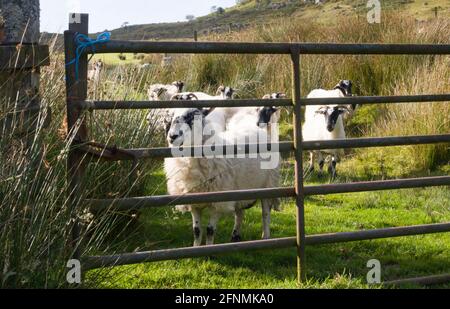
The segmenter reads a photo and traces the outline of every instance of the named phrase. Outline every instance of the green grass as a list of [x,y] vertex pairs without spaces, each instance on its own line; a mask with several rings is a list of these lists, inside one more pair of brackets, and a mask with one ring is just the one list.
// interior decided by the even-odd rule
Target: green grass
[[[296,277],[296,251],[292,248],[232,254],[203,258],[178,260],[117,267],[107,269],[107,277],[100,283],[100,287],[111,288],[297,288]],[[439,234],[307,247],[306,256],[308,281],[300,288],[361,288],[376,287],[366,285],[367,261],[374,258],[380,260],[382,267],[382,280],[389,280],[450,272],[450,234]],[[306,231],[308,235],[316,234],[442,222],[450,221],[450,190],[446,188],[429,188],[310,197],[306,199]],[[127,232],[127,237],[115,240],[120,244],[114,248],[115,252],[130,252],[191,246],[191,214],[179,214],[170,209],[145,210],[140,217],[139,224]],[[294,236],[296,209],[292,200],[283,200],[283,212],[273,213],[271,228],[273,238]],[[247,211],[244,223],[243,236],[245,240],[255,240],[261,237],[261,211],[259,206]],[[222,219],[219,225],[216,243],[225,243],[229,241],[233,221],[231,217]],[[165,194],[163,171],[154,174],[154,182],[149,184],[148,194]],[[343,167],[340,171],[340,181],[361,180],[352,169]],[[285,163],[285,185],[292,185],[292,164]],[[315,176],[309,176],[308,184],[324,183],[326,179],[320,180]],[[94,278],[105,270],[90,271],[87,278]],[[440,285],[444,288],[450,285]]]

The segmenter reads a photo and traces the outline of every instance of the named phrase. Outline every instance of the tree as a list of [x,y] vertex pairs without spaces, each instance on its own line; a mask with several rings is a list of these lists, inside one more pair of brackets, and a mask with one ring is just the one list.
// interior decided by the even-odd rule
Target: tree
[[195,18],[195,16],[193,15],[186,15],[186,20],[191,21],[193,21]]
[[215,13],[217,10],[217,6],[212,6],[210,10],[212,12],[210,13]]
[[120,26],[123,28],[127,28],[125,27],[129,26],[129,22],[125,22]]
[[225,9],[221,7],[218,7],[217,9],[217,13],[220,14],[224,14],[225,13]]

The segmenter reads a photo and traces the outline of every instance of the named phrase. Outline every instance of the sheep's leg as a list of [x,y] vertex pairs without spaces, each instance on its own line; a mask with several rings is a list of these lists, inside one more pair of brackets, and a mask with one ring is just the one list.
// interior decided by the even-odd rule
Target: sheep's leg
[[270,234],[271,210],[270,200],[265,199],[261,201],[262,207],[262,215],[263,231],[262,238],[264,239],[268,239],[270,238]]
[[334,181],[337,176],[336,165],[337,167],[337,159],[335,155],[333,155],[329,167],[329,172],[331,175],[331,181]]
[[193,224],[194,244],[193,245],[194,247],[201,246],[202,240],[201,220],[201,211],[200,209],[192,208],[191,212],[192,216]]
[[314,170],[314,161],[315,155],[314,151],[310,151],[310,158],[308,170],[308,173],[312,173]]
[[207,228],[206,245],[213,245],[214,243],[214,237],[217,230],[217,224],[219,220],[220,216],[219,212],[212,209],[211,210],[209,222]]
[[322,152],[319,151],[318,153],[319,167],[319,176],[320,178],[323,174],[323,169],[325,164],[325,160],[323,155]]
[[239,242],[242,240],[241,233],[241,228],[243,220],[244,214],[244,210],[242,209],[236,209],[235,212],[235,221],[233,230],[232,235],[231,242]]

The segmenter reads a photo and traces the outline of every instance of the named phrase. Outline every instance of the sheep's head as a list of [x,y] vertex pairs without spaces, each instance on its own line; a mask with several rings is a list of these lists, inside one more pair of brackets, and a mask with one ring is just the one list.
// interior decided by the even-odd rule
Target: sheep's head
[[[195,145],[203,142],[203,136],[202,136],[205,119],[215,108],[185,108],[183,109],[177,109],[172,118],[166,127],[167,140],[170,146],[186,146]],[[187,94],[178,94],[172,97],[172,100],[197,100],[197,98],[192,92]]]
[[336,106],[332,107],[328,106],[321,106],[316,112],[316,114],[320,114],[324,115],[326,123],[326,127],[329,132],[333,132],[335,128],[339,118],[342,114],[349,112],[348,108],[344,106]]
[[282,99],[287,97],[286,94],[282,93],[274,93],[270,94],[266,94],[263,98],[264,99]]
[[233,96],[236,90],[230,87],[220,86],[217,91],[216,94],[218,96],[223,96],[224,99],[233,99]]
[[176,87],[178,91],[178,93],[182,92],[185,84],[184,83],[183,81],[176,81],[171,84]]
[[170,100],[173,95],[182,92],[182,91],[184,87],[184,83],[181,81],[176,81],[169,85],[157,84],[152,85],[149,87],[148,94],[149,100],[153,101],[160,100]]
[[334,89],[339,89],[344,95],[345,96],[352,96],[352,87],[353,85],[351,81],[349,80],[341,80],[336,86]]

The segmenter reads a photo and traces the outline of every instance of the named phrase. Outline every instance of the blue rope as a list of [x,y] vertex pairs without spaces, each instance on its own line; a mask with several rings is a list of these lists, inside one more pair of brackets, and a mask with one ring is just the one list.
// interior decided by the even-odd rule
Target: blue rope
[[111,40],[111,32],[105,32],[98,35],[97,39],[90,39],[87,35],[76,33],[75,38],[75,43],[77,46],[75,58],[66,64],[66,66],[75,65],[75,77],[77,81],[79,77],[79,60],[81,56],[84,52],[87,47],[92,47],[94,54],[95,52],[95,44],[105,43]]

